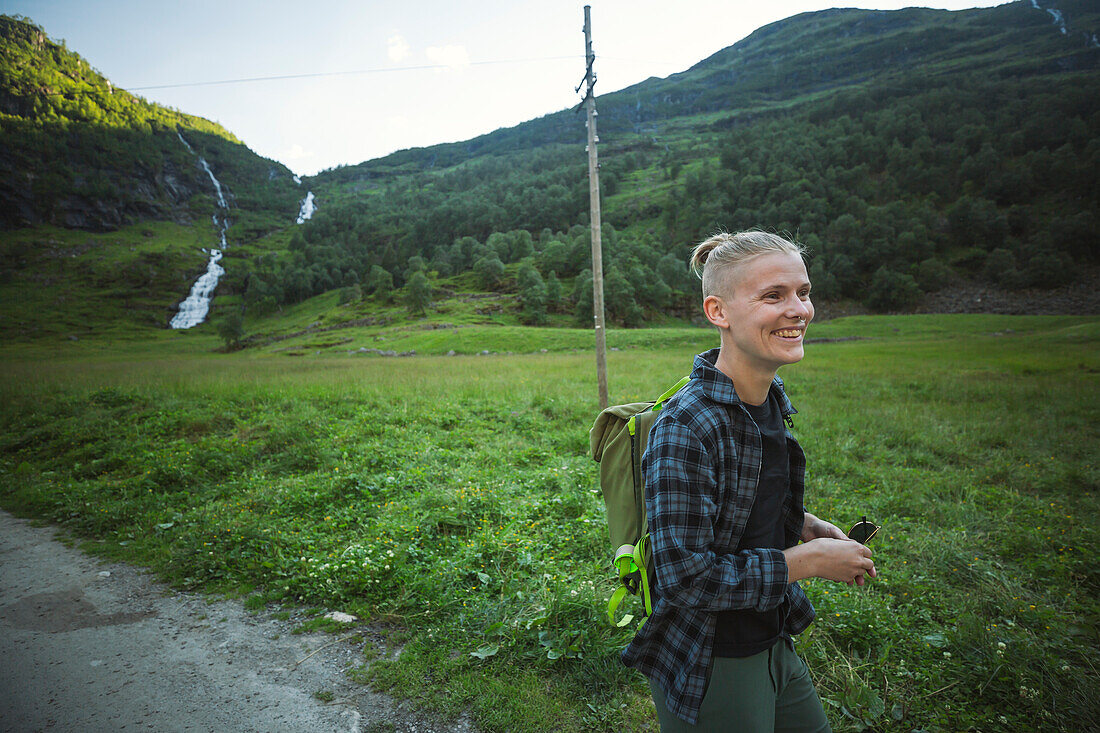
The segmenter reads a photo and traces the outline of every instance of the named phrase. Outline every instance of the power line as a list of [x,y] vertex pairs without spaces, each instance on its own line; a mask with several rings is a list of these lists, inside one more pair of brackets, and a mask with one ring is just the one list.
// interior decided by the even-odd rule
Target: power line
[[[249,77],[231,79],[129,87],[116,85],[112,87],[129,92],[248,83],[267,81],[343,76],[425,70],[443,70],[469,66],[501,65],[566,60],[576,60],[577,56],[572,55],[477,61],[460,64],[432,64],[397,67],[386,67],[367,69]],[[74,96],[98,94],[100,90],[94,89],[69,90],[48,92],[43,96]],[[680,65],[671,62],[648,59],[644,60],[601,56],[601,59],[640,64],[649,63],[672,66]]]
[[538,57],[533,58],[492,60],[469,62],[462,64],[434,64],[398,67],[387,67],[357,70],[323,72],[253,77],[232,79],[132,87],[122,87],[129,91],[142,91],[162,89],[206,86],[267,81],[340,76],[408,71],[452,69],[456,67],[511,64],[563,60],[576,60],[576,55],[568,56]]

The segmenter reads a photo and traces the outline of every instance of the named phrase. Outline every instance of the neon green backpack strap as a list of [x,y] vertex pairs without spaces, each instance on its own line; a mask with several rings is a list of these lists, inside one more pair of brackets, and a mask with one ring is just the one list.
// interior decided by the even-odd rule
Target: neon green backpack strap
[[659,411],[663,407],[665,402],[674,395],[681,389],[690,382],[690,376],[685,376],[660,396],[656,401],[652,409],[655,411]]

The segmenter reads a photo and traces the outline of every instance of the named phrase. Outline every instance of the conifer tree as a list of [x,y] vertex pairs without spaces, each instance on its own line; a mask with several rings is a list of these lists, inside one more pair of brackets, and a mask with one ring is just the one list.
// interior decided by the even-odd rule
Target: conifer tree
[[554,312],[559,308],[562,295],[562,288],[561,283],[554,271],[551,271],[546,278],[546,305],[548,310]]
[[416,271],[410,279],[406,287],[405,303],[410,313],[414,315],[421,315],[425,314],[432,301],[432,289],[427,277],[422,271]]

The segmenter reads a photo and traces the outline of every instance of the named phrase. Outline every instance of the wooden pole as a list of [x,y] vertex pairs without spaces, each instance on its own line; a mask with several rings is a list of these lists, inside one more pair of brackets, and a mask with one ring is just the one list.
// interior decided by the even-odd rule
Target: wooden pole
[[587,136],[588,168],[590,187],[590,213],[592,256],[593,298],[594,324],[596,340],[596,354],[600,410],[608,407],[608,392],[606,368],[606,340],[604,322],[604,306],[600,203],[598,169],[596,119],[597,115],[593,88],[596,78],[593,70],[594,58],[591,35],[590,5],[584,5],[584,27],[586,54],[586,71],[585,80],[587,87],[585,100]]

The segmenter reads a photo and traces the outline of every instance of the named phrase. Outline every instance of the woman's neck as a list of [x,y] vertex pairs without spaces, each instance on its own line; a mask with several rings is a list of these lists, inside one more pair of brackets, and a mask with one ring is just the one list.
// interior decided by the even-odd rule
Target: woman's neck
[[765,403],[773,379],[776,375],[775,371],[769,372],[765,370],[753,369],[750,365],[742,363],[737,357],[737,352],[723,345],[720,349],[715,366],[733,381],[737,394],[741,401],[755,406]]

